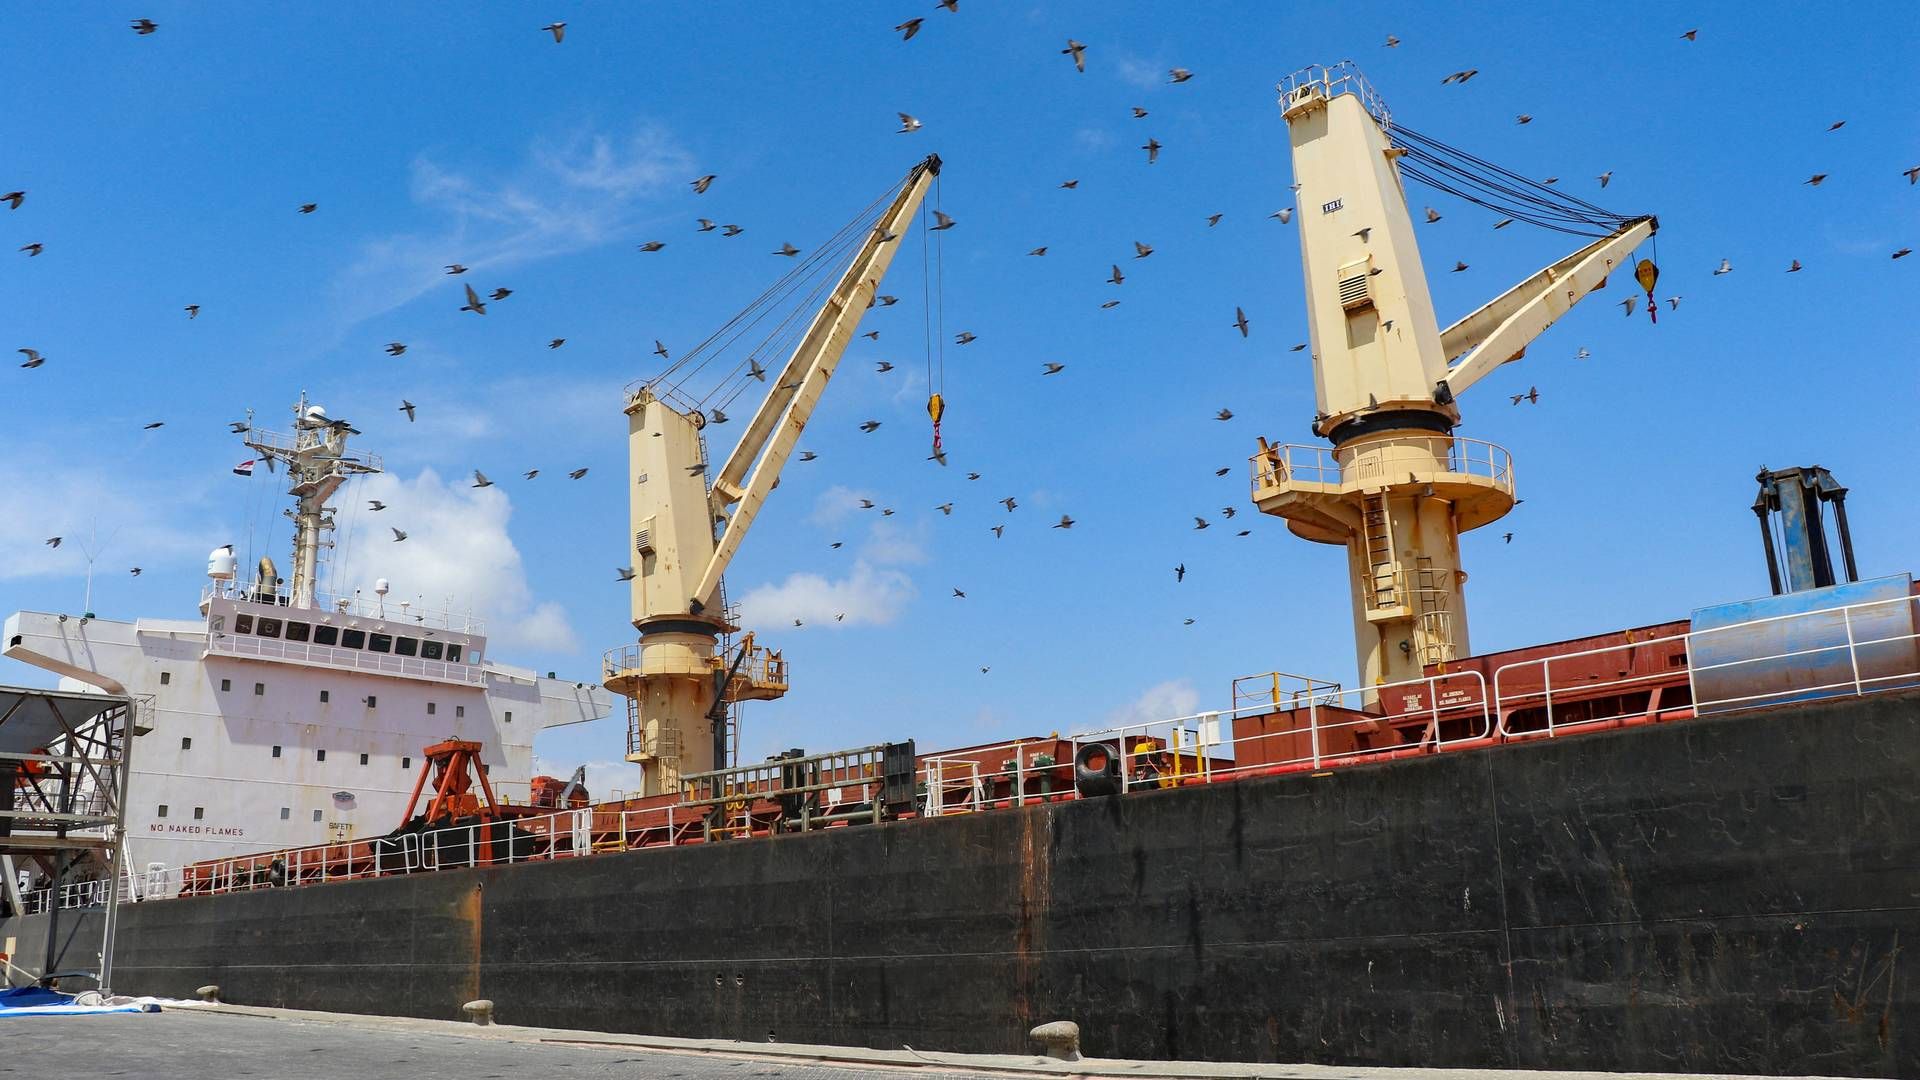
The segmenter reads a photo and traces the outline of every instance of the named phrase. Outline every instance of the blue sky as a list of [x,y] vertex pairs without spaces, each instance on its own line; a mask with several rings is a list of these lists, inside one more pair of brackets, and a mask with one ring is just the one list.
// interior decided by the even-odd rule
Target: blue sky
[[[99,537],[94,609],[111,618],[191,615],[208,547],[231,540],[288,562],[272,480],[228,473],[246,454],[224,427],[252,407],[273,427],[302,387],[362,428],[391,471],[360,490],[394,503],[384,515],[349,514],[336,581],[470,603],[493,620],[501,659],[592,677],[602,650],[627,642],[624,384],[659,371],[651,342],[696,343],[789,268],[770,249],[821,241],[930,151],[943,155],[945,327],[979,340],[944,352],[950,470],[928,464],[919,249],[905,249],[886,285],[902,304],[870,314],[803,442],[820,460],[790,467],[727,579],[793,664],[794,693],[747,712],[748,751],[853,745],[911,734],[928,746],[964,744],[1225,703],[1232,677],[1278,669],[1352,680],[1343,557],[1293,538],[1249,505],[1245,464],[1257,435],[1305,443],[1313,404],[1295,234],[1266,215],[1291,203],[1286,134],[1272,87],[1295,67],[1355,57],[1404,124],[1618,211],[1660,215],[1661,321],[1621,318],[1618,281],[1462,398],[1464,433],[1511,449],[1525,506],[1464,542],[1474,643],[1482,651],[1684,616],[1691,607],[1766,591],[1748,504],[1759,465],[1825,464],[1846,484],[1864,573],[1910,569],[1920,260],[1888,257],[1920,242],[1920,122],[1919,7],[1857,3],[1810,20],[1788,4],[1483,5],[1456,15],[1429,5],[1231,5],[962,3],[958,14],[900,0],[835,6],[744,4],[332,5],[262,17],[256,5],[151,3],[114,14],[85,4],[10,20],[0,55],[16,71],[0,126],[0,190],[27,189],[21,209],[0,211],[0,347],[43,352],[42,369],[0,368],[0,609],[79,610],[86,562],[77,542],[49,551],[44,536]],[[1426,266],[1472,265],[1432,283],[1445,324],[1578,244],[1414,187],[1445,219],[1419,230]],[[611,721],[547,736],[540,749],[555,762],[618,758],[622,733]],[[459,313],[459,282],[515,290],[482,320]],[[1116,291],[1102,281],[1138,240],[1156,247]],[[694,232],[699,215],[743,225],[740,238]],[[1085,75],[1058,52],[1070,36],[1088,44]],[[883,521],[844,505],[864,495],[898,511]],[[1533,385],[1543,401],[1516,409],[1502,395]],[[913,15],[926,23],[907,43],[889,28]],[[464,480],[477,467],[501,482],[476,494]],[[1229,326],[1236,304],[1253,320],[1244,342]],[[0,681],[39,682],[34,670],[9,664]],[[1155,166],[1136,148],[1150,136],[1166,146]],[[788,615],[850,609],[845,624]],[[714,428],[717,456],[744,425]],[[900,110],[926,127],[897,135]],[[538,27],[567,21],[560,46]]]

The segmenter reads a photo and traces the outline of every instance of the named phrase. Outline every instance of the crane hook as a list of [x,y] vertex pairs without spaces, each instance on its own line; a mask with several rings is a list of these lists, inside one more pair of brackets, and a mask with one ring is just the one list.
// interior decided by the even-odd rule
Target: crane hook
[[1659,272],[1657,267],[1651,259],[1643,258],[1636,265],[1635,274],[1636,280],[1647,294],[1648,302],[1647,310],[1653,323],[1657,325],[1657,304],[1654,297],[1654,292]]

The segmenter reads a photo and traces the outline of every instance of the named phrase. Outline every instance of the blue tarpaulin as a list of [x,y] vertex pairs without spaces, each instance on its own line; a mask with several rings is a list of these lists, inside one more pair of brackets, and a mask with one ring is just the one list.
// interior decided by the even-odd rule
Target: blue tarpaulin
[[74,996],[38,987],[28,987],[0,991],[0,1019],[29,1016],[70,1015],[88,1015],[125,1012],[158,1012],[160,1007],[150,999],[132,1000],[124,998],[115,999],[120,1004],[78,1005]]

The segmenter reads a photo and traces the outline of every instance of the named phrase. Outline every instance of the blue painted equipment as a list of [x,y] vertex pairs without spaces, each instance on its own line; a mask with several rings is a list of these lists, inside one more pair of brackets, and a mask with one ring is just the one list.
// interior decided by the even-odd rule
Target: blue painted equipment
[[[1845,510],[1846,490],[1821,466],[1775,470],[1762,469],[1756,477],[1761,488],[1752,508],[1760,522],[1773,594],[1777,595],[1831,586],[1836,583],[1822,505],[1831,503],[1848,582],[1859,581]],[[1776,530],[1784,557],[1785,580],[1775,546]],[[1778,514],[1777,528],[1771,517]]]

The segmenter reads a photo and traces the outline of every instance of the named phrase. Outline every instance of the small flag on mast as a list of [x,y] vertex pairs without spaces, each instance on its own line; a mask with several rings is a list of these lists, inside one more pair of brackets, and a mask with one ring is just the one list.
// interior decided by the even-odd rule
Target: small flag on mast
[[253,459],[241,463],[233,468],[232,472],[236,475],[250,477],[253,473],[253,468],[257,459]]

